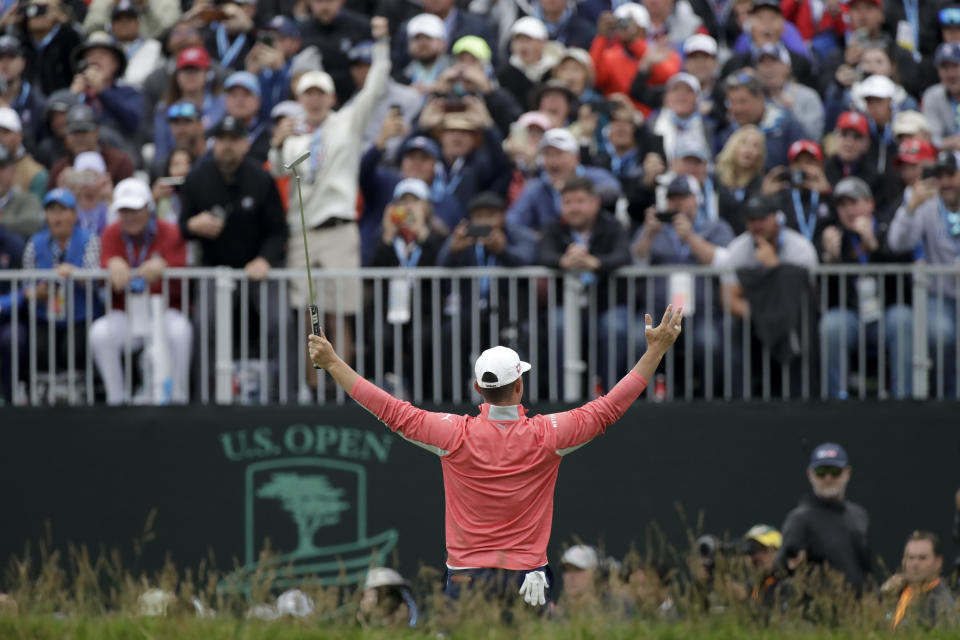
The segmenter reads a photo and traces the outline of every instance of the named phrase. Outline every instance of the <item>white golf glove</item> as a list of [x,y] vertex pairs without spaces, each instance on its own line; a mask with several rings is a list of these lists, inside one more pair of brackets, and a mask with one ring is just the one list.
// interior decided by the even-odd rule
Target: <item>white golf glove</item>
[[541,606],[546,603],[545,590],[549,585],[544,571],[532,571],[527,573],[518,592],[526,603],[532,606]]

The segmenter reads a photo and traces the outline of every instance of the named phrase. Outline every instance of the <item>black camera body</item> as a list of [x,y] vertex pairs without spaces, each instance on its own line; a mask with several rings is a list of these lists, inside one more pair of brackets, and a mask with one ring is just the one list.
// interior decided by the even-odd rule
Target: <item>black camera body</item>
[[36,17],[45,15],[48,11],[49,7],[45,4],[40,5],[30,3],[32,4],[21,5],[18,12],[27,19],[31,19]]
[[658,210],[655,215],[657,219],[662,223],[671,224],[676,215],[678,215],[678,212],[669,210],[663,211]]

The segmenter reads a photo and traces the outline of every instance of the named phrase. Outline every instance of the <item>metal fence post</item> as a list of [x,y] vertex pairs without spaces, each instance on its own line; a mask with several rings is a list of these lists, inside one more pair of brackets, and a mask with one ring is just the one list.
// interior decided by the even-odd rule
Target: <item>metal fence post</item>
[[912,271],[913,282],[912,295],[913,321],[913,360],[912,364],[913,386],[913,395],[915,399],[925,399],[929,396],[928,381],[928,375],[931,364],[929,355],[927,335],[928,275],[922,265],[915,265]]
[[583,374],[586,367],[582,357],[581,338],[582,334],[581,319],[581,301],[584,291],[584,286],[578,274],[568,274],[563,274],[563,334],[562,339],[564,359],[563,363],[564,379],[563,398],[565,402],[574,402],[580,400]]
[[[217,270],[215,281],[215,398],[216,404],[230,404],[232,399],[232,292],[234,284],[229,269],[222,268]],[[241,313],[249,313],[248,309],[242,309]]]

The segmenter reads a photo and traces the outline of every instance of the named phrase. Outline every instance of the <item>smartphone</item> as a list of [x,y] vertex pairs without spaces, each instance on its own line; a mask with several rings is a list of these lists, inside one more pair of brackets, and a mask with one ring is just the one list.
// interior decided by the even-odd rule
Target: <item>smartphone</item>
[[805,181],[807,177],[804,171],[800,169],[796,169],[791,171],[789,175],[791,184],[796,187],[800,187]]
[[162,177],[158,180],[162,185],[167,186],[173,187],[178,186],[182,186],[185,181],[185,177]]
[[467,229],[467,236],[477,238],[484,238],[489,236],[493,229],[490,225],[484,225],[469,223]]
[[257,35],[257,42],[265,45],[271,48],[275,46],[275,36],[274,32],[270,31],[260,31]]
[[922,168],[922,179],[925,180],[936,178],[940,175],[936,165],[931,165]]
[[655,215],[657,219],[662,223],[670,224],[675,216],[677,215],[677,211],[657,211]]

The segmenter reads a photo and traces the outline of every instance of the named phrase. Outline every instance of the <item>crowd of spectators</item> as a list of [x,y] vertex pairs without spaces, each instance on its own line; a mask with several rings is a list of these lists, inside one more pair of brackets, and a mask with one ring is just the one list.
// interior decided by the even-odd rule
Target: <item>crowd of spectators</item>
[[[544,266],[577,273],[585,291],[598,291],[591,312],[601,349],[589,381],[607,389],[628,360],[627,335],[643,336],[607,275],[622,265],[707,265],[728,271],[714,286],[707,279],[659,278],[648,283],[658,304],[684,295],[697,318],[688,341],[698,373],[710,362],[714,380],[696,376],[696,393],[720,385],[720,324],[702,318],[753,318],[756,333],[784,365],[794,366],[801,355],[824,359],[830,397],[850,395],[848,367],[862,346],[882,364],[893,397],[911,397],[915,356],[909,284],[892,276],[828,279],[823,317],[782,322],[784,310],[803,317],[800,290],[820,298],[808,273],[817,264],[955,263],[960,253],[960,4],[947,0],[510,0],[234,0],[22,0],[4,3],[0,41],[0,269],[56,269],[57,279],[15,287],[0,280],[0,397],[10,401],[37,331],[37,360],[57,368],[82,361],[88,345],[111,404],[132,400],[116,364],[133,339],[164,345],[151,354],[171,380],[166,399],[182,402],[213,383],[213,366],[190,379],[190,362],[216,342],[207,333],[215,302],[214,286],[170,291],[169,309],[150,309],[148,295],[164,289],[163,272],[176,265],[244,268],[252,287],[234,292],[234,306],[267,330],[272,400],[296,398],[304,360],[295,353],[306,329],[295,320],[306,302],[305,286],[268,279],[271,267],[304,268],[296,190],[284,166],[307,150],[311,159],[301,167],[307,242],[314,272],[365,266]],[[412,320],[415,299],[409,279],[383,281],[388,344],[378,345],[401,386],[413,376],[417,344],[468,342],[467,311],[480,306],[483,344],[499,342],[530,351],[528,310],[508,319],[505,286],[444,285],[441,334]],[[945,395],[956,392],[956,339],[956,279],[944,275],[926,313],[929,348]],[[355,317],[368,311],[373,289],[346,277],[320,287],[326,328],[348,360],[374,355],[356,352]],[[136,307],[69,280],[71,268],[108,267],[113,291],[143,294]],[[434,297],[421,295],[421,313],[434,313]],[[789,374],[780,383],[791,392],[803,376]],[[734,372],[756,365],[738,356],[731,364]],[[820,353],[800,354],[799,334]],[[36,300],[37,323],[25,320]],[[285,371],[275,355],[287,351]]]

